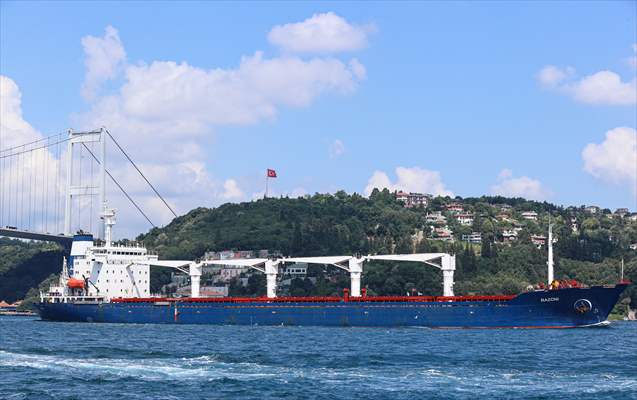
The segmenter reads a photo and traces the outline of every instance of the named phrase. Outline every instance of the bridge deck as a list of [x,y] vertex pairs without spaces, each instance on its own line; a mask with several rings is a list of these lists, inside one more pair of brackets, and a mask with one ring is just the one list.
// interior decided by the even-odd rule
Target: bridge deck
[[9,228],[0,228],[0,236],[4,236],[8,237],[26,239],[55,242],[67,247],[72,243],[73,237],[60,234],[41,233]]

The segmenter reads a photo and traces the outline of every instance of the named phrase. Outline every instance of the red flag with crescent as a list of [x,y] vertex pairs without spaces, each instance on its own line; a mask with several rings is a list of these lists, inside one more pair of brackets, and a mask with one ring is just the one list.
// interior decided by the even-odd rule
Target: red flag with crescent
[[277,176],[277,174],[275,170],[271,169],[267,169],[267,177],[272,178],[276,178]]

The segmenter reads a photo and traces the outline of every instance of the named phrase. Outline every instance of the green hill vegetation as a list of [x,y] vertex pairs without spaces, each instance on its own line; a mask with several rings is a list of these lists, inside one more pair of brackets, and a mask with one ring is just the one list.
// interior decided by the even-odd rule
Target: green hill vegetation
[[[561,207],[549,203],[499,197],[461,198],[437,197],[431,199],[427,207],[405,207],[392,192],[375,190],[369,198],[341,192],[295,198],[271,198],[237,204],[225,204],[216,208],[197,208],[174,220],[165,227],[152,229],[136,238],[165,259],[194,259],[202,257],[206,251],[270,249],[292,256],[429,252],[451,252],[457,254],[456,294],[512,294],[546,280],[546,248],[532,241],[546,234],[550,217],[557,241],[555,245],[556,277],[560,279],[575,279],[587,284],[608,284],[618,282],[621,258],[625,259],[625,277],[637,282],[637,252],[629,247],[637,241],[637,222],[604,209],[592,215],[582,207]],[[0,291],[0,298],[17,299],[51,273],[60,269],[60,263],[35,265],[38,254],[50,261],[54,256],[61,260],[59,250],[51,247],[1,240],[0,254],[12,254],[11,258],[0,260],[0,283],[8,276],[20,282],[13,293],[4,283]],[[441,294],[441,272],[421,264],[383,263],[367,263],[362,282],[372,294],[404,294],[413,290],[425,294]],[[317,278],[315,284],[306,279],[295,279],[289,288],[292,295],[337,295],[350,284],[347,275],[329,269],[311,267],[307,275]],[[230,294],[254,295],[264,293],[264,278],[257,274],[250,278],[247,286],[231,285]],[[474,217],[469,225],[462,225],[448,208],[454,202]],[[634,285],[627,290],[623,308],[629,302],[637,309],[637,291]],[[433,227],[449,229],[455,241],[440,241]],[[164,283],[168,274],[159,272],[152,277],[152,286],[156,289]],[[474,233],[480,233],[481,243],[462,242],[461,237]],[[426,215],[437,213],[446,218],[444,224],[428,222]],[[524,219],[521,214],[526,211],[537,212],[537,221]],[[516,239],[504,237],[514,230]]]
[[62,248],[55,244],[38,242],[28,242],[0,237],[0,299],[11,303],[25,298],[31,289],[31,295],[37,295],[37,291],[33,290],[51,275],[60,272],[64,256]]

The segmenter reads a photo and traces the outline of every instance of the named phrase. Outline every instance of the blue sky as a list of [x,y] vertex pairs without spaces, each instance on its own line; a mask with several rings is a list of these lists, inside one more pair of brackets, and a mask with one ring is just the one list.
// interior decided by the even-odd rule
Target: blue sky
[[[363,192],[370,185],[470,196],[495,193],[532,197],[566,205],[592,204],[636,209],[635,84],[636,2],[388,2],[218,3],[0,2],[0,73],[14,83],[21,94],[21,117],[40,136],[103,122],[125,144],[181,212],[197,205],[213,206],[226,201],[249,200],[263,191],[265,168],[275,168],[280,176],[271,184],[275,194],[295,194],[334,191]],[[81,42],[91,36],[98,49],[116,50],[114,57],[94,57],[92,67],[86,65],[91,49]],[[216,93],[214,70],[240,72],[223,75],[229,85],[226,95]],[[173,176],[160,169],[163,165],[185,170]],[[81,87],[91,81],[95,92],[87,96]],[[254,61],[254,68],[240,68],[242,58]],[[311,41],[299,34],[305,29],[314,29]],[[157,211],[159,220],[168,218],[164,212]],[[150,197],[145,202],[152,210],[154,203]],[[109,26],[112,42],[105,42]],[[271,32],[279,25],[279,38]],[[120,177],[129,174],[122,165]],[[145,196],[141,185],[136,195]]]

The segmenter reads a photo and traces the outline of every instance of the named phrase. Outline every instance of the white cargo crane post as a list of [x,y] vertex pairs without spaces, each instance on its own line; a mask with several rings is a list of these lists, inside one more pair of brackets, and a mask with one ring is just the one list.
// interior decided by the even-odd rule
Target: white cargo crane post
[[367,260],[394,261],[421,262],[435,267],[441,270],[443,274],[443,296],[454,296],[453,288],[454,284],[454,272],[456,268],[456,262],[455,255],[451,255],[446,253],[417,253],[415,254],[405,254],[387,255],[367,256],[363,258]]
[[200,262],[203,265],[226,265],[246,267],[251,268],[266,274],[267,298],[276,298],[277,277],[278,273],[278,266],[281,261],[280,259],[270,259],[260,258],[258,259],[241,259],[219,260],[208,260]]
[[363,269],[363,263],[370,260],[420,262],[433,266],[441,270],[443,274],[443,296],[453,296],[454,275],[455,267],[455,256],[444,253],[418,253],[416,254],[400,254],[356,257],[352,256],[305,257],[296,257],[279,259],[282,262],[289,262],[310,263],[328,265],[332,265],[349,272],[351,281],[350,297],[361,297],[361,280]]
[[362,272],[362,263],[365,259],[348,256],[326,256],[324,257],[292,257],[279,259],[280,262],[285,263],[302,263],[328,265],[331,265],[344,270],[350,273],[351,285],[350,295],[354,297],[360,297],[360,284]]
[[200,281],[202,273],[202,263],[200,263],[189,261],[162,260],[164,261],[155,260],[148,263],[149,266],[156,266],[176,269],[188,275],[191,280],[191,297],[196,298],[200,297]]

